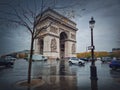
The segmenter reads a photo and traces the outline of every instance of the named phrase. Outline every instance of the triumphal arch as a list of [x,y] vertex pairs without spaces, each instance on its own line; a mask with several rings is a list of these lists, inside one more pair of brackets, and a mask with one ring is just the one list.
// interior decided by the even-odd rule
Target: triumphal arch
[[35,46],[34,44],[35,53],[43,54],[43,55],[48,57],[51,58],[55,58],[59,57],[57,58],[66,57],[72,57],[76,56],[76,33],[77,29],[76,27],[76,23],[67,18],[55,11],[51,9],[48,9],[43,12],[43,16],[41,21],[39,25],[35,28],[38,30],[42,27],[48,27],[45,29],[43,29],[35,40]]

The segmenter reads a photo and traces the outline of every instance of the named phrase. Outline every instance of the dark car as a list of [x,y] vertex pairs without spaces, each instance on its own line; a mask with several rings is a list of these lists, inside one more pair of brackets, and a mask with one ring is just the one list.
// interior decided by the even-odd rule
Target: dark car
[[119,67],[120,69],[120,60],[113,60],[109,63],[109,67],[113,69],[114,70],[118,69]]
[[84,61],[90,61],[86,58],[79,58]]
[[14,65],[14,61],[9,59],[1,58],[0,59],[0,66],[12,67],[10,66]]
[[101,61],[103,62],[101,63],[107,63],[111,62],[112,59],[109,57],[102,57]]

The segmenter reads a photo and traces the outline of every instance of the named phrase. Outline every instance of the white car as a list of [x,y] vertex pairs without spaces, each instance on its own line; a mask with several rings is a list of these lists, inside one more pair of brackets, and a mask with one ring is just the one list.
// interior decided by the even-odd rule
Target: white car
[[77,58],[71,58],[68,60],[69,64],[73,64],[84,65],[85,63],[86,62],[82,60]]

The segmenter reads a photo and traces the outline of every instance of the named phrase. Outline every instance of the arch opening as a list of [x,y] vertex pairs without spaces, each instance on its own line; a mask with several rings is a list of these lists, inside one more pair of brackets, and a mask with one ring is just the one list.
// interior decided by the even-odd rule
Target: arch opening
[[60,58],[66,57],[65,56],[65,48],[66,50],[65,45],[66,39],[68,38],[66,33],[65,32],[61,32],[60,35]]

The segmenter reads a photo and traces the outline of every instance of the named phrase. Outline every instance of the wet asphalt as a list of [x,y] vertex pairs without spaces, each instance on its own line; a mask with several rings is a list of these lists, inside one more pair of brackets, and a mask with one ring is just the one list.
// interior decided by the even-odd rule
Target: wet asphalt
[[[85,66],[71,65],[70,66],[67,60],[63,61],[49,60],[45,62],[43,61],[37,62],[33,62],[32,65],[32,74],[31,78],[36,78],[41,79],[45,82],[43,85],[34,87],[20,86],[15,83],[17,83],[24,80],[27,80],[28,65],[28,61],[27,61],[23,59],[18,59],[17,61],[16,59],[14,66],[10,68],[0,66],[0,90],[91,90],[90,70],[90,68],[91,62],[87,62],[86,61]],[[97,70],[97,74],[98,78],[97,82],[98,90],[120,90],[120,70],[118,70],[114,71],[110,69],[108,63],[101,63],[101,61],[96,61],[95,66],[96,64]]]

